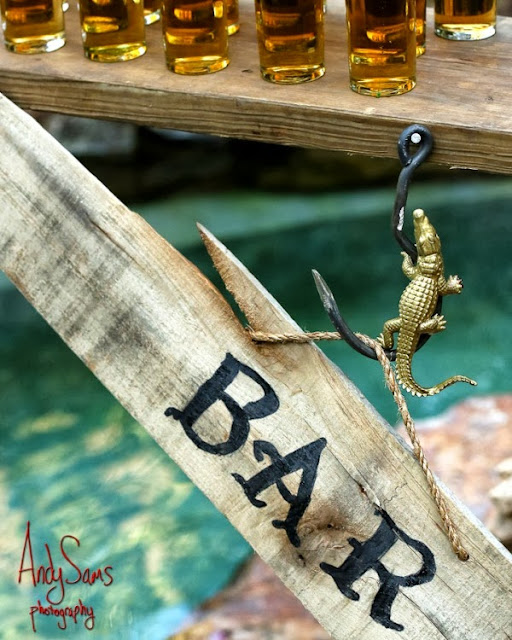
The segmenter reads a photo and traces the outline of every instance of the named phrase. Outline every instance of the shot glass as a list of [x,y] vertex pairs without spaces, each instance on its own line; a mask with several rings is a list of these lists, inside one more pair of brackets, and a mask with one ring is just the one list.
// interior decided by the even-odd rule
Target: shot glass
[[161,0],[143,0],[144,4],[144,21],[146,26],[154,23],[161,19]]
[[129,60],[144,54],[146,50],[143,0],[80,0],[79,4],[83,43],[85,56],[93,61],[110,62]]
[[265,80],[282,84],[295,84],[311,81],[323,76],[325,72],[324,55],[324,11],[323,0],[255,0],[256,18],[261,75]]
[[26,54],[35,54],[55,51],[65,45],[64,19],[62,5],[62,0],[0,0],[0,5],[5,46],[11,52]]
[[441,37],[453,40],[479,40],[488,38],[494,35],[496,30],[496,0],[435,0],[435,34]]
[[377,97],[383,97],[402,94],[413,89],[416,83],[416,35],[415,22],[416,0],[347,0],[347,12],[350,88],[361,94]]
[[224,69],[229,64],[228,51],[227,15],[225,0],[162,0],[162,20],[165,55],[168,68],[175,73],[187,75],[207,74]]
[[238,0],[226,0],[227,10],[227,31],[228,35],[232,35],[238,32],[240,27],[239,20],[239,4]]
[[426,0],[416,0],[416,55],[419,56],[424,54],[426,50]]

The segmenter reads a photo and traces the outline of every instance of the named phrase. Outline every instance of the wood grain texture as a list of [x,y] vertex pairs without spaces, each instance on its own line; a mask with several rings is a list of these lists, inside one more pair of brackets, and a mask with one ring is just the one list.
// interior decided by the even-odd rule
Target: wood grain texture
[[[26,114],[0,96],[0,131],[3,152],[0,156],[0,267],[78,356],[229,519],[336,640],[503,640],[512,638],[512,557],[447,490],[447,499],[471,559],[464,564],[456,558],[444,534],[423,475],[414,458],[340,371],[313,345],[255,346],[250,342],[225,300],[206,278],[138,216],[127,209]],[[279,396],[279,409],[267,417],[251,420],[249,437],[243,446],[229,455],[213,455],[198,448],[178,421],[163,415],[168,406],[183,409],[218,368],[228,352],[265,378]],[[332,578],[319,568],[321,561],[340,566],[352,551],[351,537],[363,542],[373,536],[382,521],[375,508],[384,509],[403,531],[428,545],[435,558],[438,570],[430,583],[401,589],[392,605],[392,618],[405,625],[403,633],[383,627],[368,615],[380,582],[373,571],[366,572],[354,587],[361,596],[356,602],[340,594]],[[232,473],[250,478],[267,466],[269,460],[257,461],[252,448],[257,439],[271,442],[283,456],[320,438],[326,438],[310,503],[297,528],[302,545],[294,547],[272,521],[286,516],[289,506],[275,486],[269,486],[261,496],[268,506],[258,509],[250,503]],[[224,275],[251,304],[248,314],[255,327],[278,331],[297,330],[295,323],[234,257],[210,235],[210,246],[224,268]],[[195,425],[204,440],[215,443],[227,440],[232,420],[222,402],[215,402]],[[400,540],[384,557],[387,569],[404,576],[421,570],[421,556]],[[233,398],[242,405],[259,400],[263,389],[243,374],[228,387]],[[289,476],[289,489],[295,491],[296,476]]]
[[159,23],[147,28],[148,52],[144,57],[126,63],[104,64],[88,61],[83,57],[77,12],[72,8],[66,16],[68,42],[63,49],[48,55],[22,56],[0,49],[0,90],[22,107],[46,110],[275,143],[340,150],[377,156],[395,157],[397,136],[406,125],[416,122],[430,126],[437,140],[432,160],[437,163],[512,174],[512,117],[509,106],[512,101],[512,18],[498,18],[498,36],[482,42],[450,42],[433,36],[431,14],[429,18],[427,53],[418,60],[418,86],[408,95],[385,99],[375,99],[356,95],[348,88],[347,49],[344,13],[337,3],[330,3],[326,19],[326,75],[318,81],[300,86],[277,86],[260,80],[253,6],[250,0],[241,0],[241,32],[230,39],[232,64],[224,71],[204,77],[185,77],[170,73],[165,67]]

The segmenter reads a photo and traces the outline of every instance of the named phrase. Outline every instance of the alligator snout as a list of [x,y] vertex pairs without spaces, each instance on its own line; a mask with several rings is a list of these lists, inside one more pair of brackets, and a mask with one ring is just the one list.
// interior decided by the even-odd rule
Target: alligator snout
[[418,253],[421,256],[427,256],[437,253],[440,249],[440,241],[435,229],[432,225],[422,209],[417,209],[413,211],[414,225],[414,231]]

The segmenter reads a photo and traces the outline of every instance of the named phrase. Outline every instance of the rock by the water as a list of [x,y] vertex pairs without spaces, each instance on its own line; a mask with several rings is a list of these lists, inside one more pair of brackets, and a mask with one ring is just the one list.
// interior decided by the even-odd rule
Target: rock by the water
[[503,543],[508,549],[512,551],[512,456],[499,464],[496,470],[500,478],[500,482],[490,491],[490,498],[495,508],[495,511],[489,524],[491,530]]
[[283,584],[273,571],[256,554],[246,565],[240,575],[232,585],[205,603],[197,613],[190,625],[180,632],[172,636],[173,640],[329,640],[330,637],[300,602]]
[[[456,405],[441,415],[429,419],[419,420],[415,422],[417,432],[432,470],[471,510],[486,526],[490,527],[493,517],[493,508],[489,494],[491,490],[500,480],[497,467],[503,460],[512,456],[512,393],[494,396],[476,397]],[[408,443],[408,437],[402,425],[398,431]]]

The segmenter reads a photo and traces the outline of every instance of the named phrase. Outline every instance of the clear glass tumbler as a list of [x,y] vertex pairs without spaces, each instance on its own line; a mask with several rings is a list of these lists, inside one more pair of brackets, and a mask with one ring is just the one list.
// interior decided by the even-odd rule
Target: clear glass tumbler
[[435,0],[435,34],[441,37],[453,40],[479,40],[488,38],[494,35],[496,30],[496,0]]
[[376,97],[382,97],[402,94],[413,89],[416,83],[416,31],[415,26],[416,0],[347,0],[347,11],[350,87],[359,93]]
[[416,0],[416,55],[419,56],[424,54],[426,50],[426,0]]
[[227,29],[228,35],[233,35],[238,32],[240,28],[239,17],[239,4],[238,0],[226,0],[227,8]]
[[255,0],[257,29],[261,74],[264,79],[272,82],[286,84],[295,84],[314,80],[324,75],[325,71],[324,56],[324,11],[323,0]]
[[225,68],[229,64],[228,51],[227,12],[224,0],[163,0],[162,7],[162,22],[164,38],[164,45],[167,65],[170,70],[178,74],[191,75],[203,74],[215,72]]
[[94,61],[107,62],[113,62],[129,60],[143,55],[146,50],[143,0],[81,0],[79,4],[83,43],[85,56]]
[[29,54],[52,52],[62,47],[65,43],[64,20],[62,4],[62,0],[0,0],[0,6],[4,39],[5,45],[8,50],[16,53]]
[[143,0],[144,4],[144,21],[146,26],[154,23],[161,19],[161,0]]

